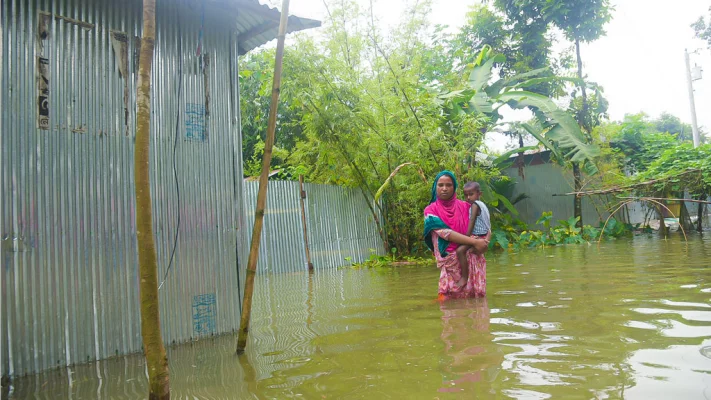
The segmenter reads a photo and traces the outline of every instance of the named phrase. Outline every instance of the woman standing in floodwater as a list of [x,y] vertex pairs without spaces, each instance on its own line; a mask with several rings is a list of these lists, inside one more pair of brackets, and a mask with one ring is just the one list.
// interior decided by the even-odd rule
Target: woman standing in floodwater
[[[452,298],[484,297],[486,293],[486,261],[483,253],[486,248],[486,242],[465,236],[470,216],[470,204],[456,198],[457,181],[455,175],[450,171],[443,171],[437,175],[433,183],[430,205],[424,209],[425,227],[424,238],[427,245],[434,253],[437,263],[437,267],[441,270],[439,282],[439,296],[441,300]],[[468,271],[463,271],[458,262],[455,250],[461,244],[470,245],[480,250],[478,255],[471,251],[467,252],[468,266]]]

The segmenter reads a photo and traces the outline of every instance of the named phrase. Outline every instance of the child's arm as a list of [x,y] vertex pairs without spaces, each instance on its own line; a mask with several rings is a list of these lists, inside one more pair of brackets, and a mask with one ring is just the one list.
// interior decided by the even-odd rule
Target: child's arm
[[479,213],[479,209],[478,205],[476,203],[472,204],[471,209],[470,219],[468,227],[466,234],[467,237],[471,236],[474,229],[477,217]]

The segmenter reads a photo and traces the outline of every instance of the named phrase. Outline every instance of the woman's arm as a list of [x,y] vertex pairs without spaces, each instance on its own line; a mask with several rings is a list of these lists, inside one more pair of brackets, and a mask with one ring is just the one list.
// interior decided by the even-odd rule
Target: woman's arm
[[482,239],[463,235],[453,230],[449,229],[440,229],[435,231],[436,234],[446,240],[457,244],[464,245],[472,246],[479,254],[483,254],[488,248],[489,239]]
[[437,233],[442,237],[451,242],[462,245],[476,246],[484,241],[466,236],[459,233],[453,230],[449,230],[449,234],[445,237],[438,231],[445,231],[443,230],[438,230]]

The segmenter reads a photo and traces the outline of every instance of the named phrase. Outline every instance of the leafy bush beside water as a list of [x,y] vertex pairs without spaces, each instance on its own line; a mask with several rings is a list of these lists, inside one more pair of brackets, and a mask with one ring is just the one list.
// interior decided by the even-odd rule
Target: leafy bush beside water
[[613,218],[608,221],[606,226],[597,228],[586,224],[581,228],[576,226],[579,217],[572,217],[566,220],[559,220],[556,227],[551,226],[552,218],[552,212],[544,212],[535,224],[544,226],[542,230],[535,230],[527,229],[525,224],[519,221],[503,218],[503,224],[494,224],[490,245],[490,249],[498,248],[505,249],[512,248],[516,250],[524,248],[532,248],[558,245],[587,243],[599,239],[601,234],[605,237],[610,238],[623,236],[631,233],[633,228],[631,225],[622,223]]
[[[525,223],[506,214],[496,214],[489,249],[509,249],[518,250],[526,248],[536,248],[559,245],[588,243],[599,239],[601,234],[603,238],[616,238],[631,234],[634,229],[632,225],[619,222],[615,218],[610,218],[606,226],[597,228],[586,224],[581,228],[575,226],[579,218],[573,217],[566,220],[559,220],[557,226],[552,226],[552,212],[544,212],[535,224],[543,226],[543,230],[534,230],[528,229]],[[418,266],[431,265],[433,260],[429,255],[397,257],[397,248],[393,248],[390,255],[377,255],[375,249],[370,249],[371,254],[367,260],[361,263],[352,263],[352,268],[377,268],[390,267],[397,264],[411,266]],[[345,261],[353,261],[348,256]]]

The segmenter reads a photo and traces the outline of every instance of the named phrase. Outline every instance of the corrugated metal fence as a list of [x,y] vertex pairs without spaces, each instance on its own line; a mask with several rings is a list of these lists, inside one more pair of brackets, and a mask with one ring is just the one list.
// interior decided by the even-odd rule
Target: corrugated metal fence
[[[556,194],[568,193],[573,191],[573,176],[571,171],[556,164],[545,161],[541,161],[540,154],[533,156],[527,156],[528,162],[524,169],[525,179],[519,176],[517,167],[508,168],[503,172],[516,183],[513,193],[514,197],[524,193],[529,197],[516,204],[516,208],[519,212],[519,218],[532,227],[543,212],[553,211],[553,224],[559,220],[570,218],[574,213],[572,196],[552,196]],[[602,196],[586,196],[582,198],[583,223],[596,226],[605,221],[610,214],[606,209],[608,203],[612,204],[622,201],[609,194]],[[659,218],[656,209],[650,209],[651,203],[641,202],[634,202],[626,206],[626,212],[618,211],[615,217],[622,220],[629,218],[629,222],[633,224],[641,224]],[[698,212],[698,204],[690,202],[685,202],[690,215],[695,216]],[[702,213],[708,214],[708,207],[702,207]],[[689,196],[688,192],[685,197]]]
[[[138,39],[141,28],[141,1],[7,0],[2,2],[2,121],[0,223],[2,234],[1,276],[2,280],[1,374],[22,375],[56,367],[141,351],[133,169]],[[236,330],[239,325],[239,287],[237,253],[241,214],[241,147],[238,128],[237,87],[230,77],[236,75],[237,49],[233,23],[207,16],[208,23],[201,27],[201,15],[185,3],[159,2],[156,45],[153,70],[151,176],[159,273],[162,278],[167,270],[180,216],[179,237],[172,268],[159,294],[164,338],[170,343]],[[203,56],[195,55],[201,36]],[[176,168],[179,190],[176,186],[172,168]]]
[[[0,375],[19,375],[141,351],[133,166],[137,72],[142,2],[101,0],[6,0],[0,3],[1,140],[0,153],[0,290]],[[170,344],[238,330],[244,269],[238,267],[247,257],[238,257],[252,233],[244,218],[253,214],[252,196],[244,210],[237,71],[238,33],[253,28],[247,13],[225,14],[211,7],[201,16],[201,2],[190,0],[158,1],[156,43],[152,76],[151,187],[159,276],[167,278],[160,291],[163,338]],[[346,264],[345,257],[363,260],[372,248],[382,248],[365,203],[351,190],[307,184],[309,229],[315,267],[323,268]],[[285,271],[305,268],[297,183],[273,183],[266,222],[261,271]]]
[[[362,262],[374,253],[383,254],[383,244],[369,208],[362,196],[357,190],[333,186],[304,183],[308,240],[310,248],[311,259],[315,269],[331,268],[347,265],[351,262]],[[289,181],[269,181],[267,201],[258,268],[258,272],[291,272],[307,269],[300,204],[300,191],[299,182]],[[254,212],[259,182],[245,182],[245,209],[248,232],[250,232],[254,219]]]

